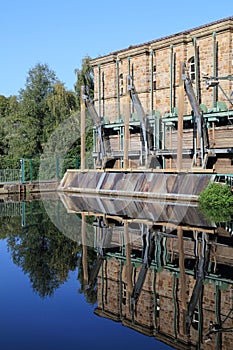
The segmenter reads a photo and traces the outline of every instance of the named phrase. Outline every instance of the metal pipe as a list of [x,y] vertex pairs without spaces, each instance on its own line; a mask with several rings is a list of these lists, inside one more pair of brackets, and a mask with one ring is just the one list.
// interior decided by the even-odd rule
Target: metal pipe
[[[124,127],[124,169],[127,169],[129,166],[128,152],[129,150],[129,140],[130,136],[129,129],[129,123],[131,112],[131,103],[130,92],[127,88],[126,107],[126,109]],[[128,76],[131,76],[130,75],[130,58],[128,58]],[[128,77],[127,78],[127,87],[128,85]]]
[[179,79],[178,96],[178,121],[177,140],[177,170],[180,171],[181,171],[182,167],[182,159],[183,139],[183,125],[184,105],[184,83],[182,79],[183,69],[182,62],[180,65],[180,75]]
[[85,132],[85,126],[86,112],[85,103],[83,97],[83,88],[81,88],[81,94],[82,98],[81,99],[81,170],[84,170],[85,168],[85,141],[86,137]]
[[119,78],[119,61],[120,60],[116,59],[116,84],[117,100],[117,109],[118,119],[120,119],[120,93]]
[[[216,36],[216,32],[213,32],[212,39],[212,76],[215,77],[216,77],[217,73],[217,66],[216,62],[217,56]],[[212,92],[212,107],[214,108],[216,107],[217,93],[217,86],[214,86]]]
[[173,78],[174,80],[173,73],[173,66],[174,62],[173,49],[173,45],[170,45],[170,113],[173,113],[173,106],[174,108],[173,103]]
[[[128,75],[127,79],[127,83],[126,83],[128,87],[129,82],[128,81],[129,78],[128,77],[130,77],[131,75],[132,81],[132,85],[133,83],[134,78],[133,75],[131,73],[131,59],[132,58],[128,57]],[[131,101],[131,100],[129,101],[130,105],[130,115],[132,112],[133,107]],[[133,70],[133,65],[132,68]]]
[[98,65],[98,113],[100,117],[101,115],[101,72],[100,65]]
[[[165,123],[162,123],[162,150],[165,150],[166,146],[166,127]],[[163,169],[166,169],[166,160],[164,156],[162,157],[163,165]]]
[[194,50],[194,57],[195,71],[195,75],[196,91],[196,96],[198,103],[200,99],[199,88],[199,80],[198,82],[199,75],[198,58],[198,49],[196,36],[193,40]]
[[128,59],[128,75],[131,75],[131,64],[130,66],[131,61],[130,63],[131,58],[129,56]]
[[158,114],[156,114],[156,124],[155,122],[156,126],[156,148],[159,149],[160,149],[160,128],[161,130],[160,115]]
[[102,96],[103,104],[102,102],[103,106],[103,110],[102,117],[106,116],[105,115],[105,76],[103,71],[102,74]]
[[150,110],[152,115],[153,109],[153,103],[154,105],[153,96],[153,58],[154,52],[152,49],[150,52]]

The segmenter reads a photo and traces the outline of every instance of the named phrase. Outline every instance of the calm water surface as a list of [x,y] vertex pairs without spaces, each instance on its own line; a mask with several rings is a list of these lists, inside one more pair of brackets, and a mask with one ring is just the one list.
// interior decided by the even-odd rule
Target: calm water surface
[[[144,335],[140,332],[123,325],[119,322],[96,315],[95,311],[98,306],[98,293],[96,283],[89,292],[85,292],[82,261],[83,253],[82,245],[68,237],[72,235],[72,226],[67,236],[54,225],[44,208],[43,203],[38,201],[23,203],[1,203],[0,262],[0,327],[1,331],[0,346],[1,350],[32,350],[41,349],[45,350],[86,349],[157,349],[172,349],[169,346],[151,336]],[[97,256],[92,247],[88,247],[89,272]],[[62,219],[60,213],[53,213],[58,216],[61,223]],[[80,235],[81,226],[75,228]]]

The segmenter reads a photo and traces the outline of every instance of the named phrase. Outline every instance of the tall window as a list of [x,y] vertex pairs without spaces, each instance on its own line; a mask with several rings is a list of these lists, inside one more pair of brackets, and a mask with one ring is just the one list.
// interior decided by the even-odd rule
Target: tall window
[[124,85],[123,74],[120,74],[119,77],[119,83],[120,91],[120,95],[123,95],[124,91]]
[[153,69],[153,90],[156,90],[156,67],[154,64]]
[[189,74],[191,81],[194,81],[196,77],[195,76],[195,61],[194,57],[191,57],[188,62],[189,66]]

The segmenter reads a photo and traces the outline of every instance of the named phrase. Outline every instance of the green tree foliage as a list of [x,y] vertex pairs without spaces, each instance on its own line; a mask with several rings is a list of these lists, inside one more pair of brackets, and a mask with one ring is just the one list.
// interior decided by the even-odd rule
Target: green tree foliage
[[44,121],[43,138],[44,146],[54,130],[57,129],[62,122],[70,117],[77,109],[77,99],[74,93],[66,90],[63,84],[58,83],[53,86],[52,90],[47,97],[46,101],[48,109],[48,113],[45,116]]
[[[29,158],[39,159],[43,153],[46,146],[50,142],[51,154],[52,157],[59,157],[60,151],[64,160],[64,146],[62,150],[58,147],[64,144],[63,139],[68,139],[70,131],[70,123],[64,124],[70,117],[76,118],[77,138],[71,142],[65,156],[67,160],[65,163],[69,167],[69,160],[72,159],[72,168],[77,165],[76,158],[78,158],[80,153],[80,129],[79,125],[80,113],[80,93],[81,85],[85,84],[89,87],[90,95],[93,96],[94,85],[93,76],[93,71],[90,65],[90,58],[86,56],[83,60],[81,69],[76,70],[77,76],[77,80],[75,86],[75,91],[70,91],[65,88],[64,84],[60,82],[55,73],[47,64],[37,64],[28,72],[24,89],[21,89],[18,96],[11,96],[8,98],[0,95],[0,168],[19,168],[19,158],[31,159]],[[92,150],[92,127],[93,123],[87,117],[87,129],[86,142],[88,150]],[[59,130],[52,139],[51,137],[55,130]]]
[[75,89],[78,99],[78,108],[80,111],[81,93],[81,87],[83,86],[87,86],[89,90],[89,94],[92,99],[94,95],[94,80],[93,69],[90,64],[91,57],[87,56],[82,60],[82,65],[81,69],[76,69],[75,72],[77,76],[77,80],[75,85]]
[[42,153],[43,149],[42,145],[44,137],[43,138],[44,128],[44,121],[48,114],[49,110],[47,102],[47,98],[53,90],[54,85],[58,82],[55,72],[49,69],[48,65],[37,64],[34,68],[29,71],[26,81],[25,89],[21,90],[19,97],[21,103],[20,108],[21,121],[19,130],[21,139],[24,139],[24,143],[26,147],[23,147],[24,156],[33,156]]
[[[30,280],[32,289],[42,298],[51,297],[61,285],[68,280],[70,271],[74,271],[78,268],[77,274],[80,282],[80,286],[79,293],[84,293],[87,302],[93,305],[97,299],[96,280],[91,287],[87,289],[84,280],[82,261],[81,257],[82,251],[82,246],[77,244],[77,234],[79,230],[75,232],[71,231],[71,236],[62,234],[57,227],[53,225],[46,211],[43,203],[39,201],[33,201],[25,203],[25,217],[21,217],[22,211],[20,208],[21,203],[11,203],[12,209],[16,209],[14,215],[10,216],[0,216],[1,223],[0,228],[0,239],[6,239],[8,251],[10,252],[13,263],[20,267],[24,274],[28,276]],[[87,247],[87,260],[89,277],[96,262],[97,256],[93,248]],[[58,216],[58,220],[62,220],[64,213],[64,209],[63,205],[53,200],[46,202],[46,204],[58,209],[58,213],[53,214]],[[94,217],[90,217],[88,221],[92,228]],[[2,213],[7,213],[7,207],[2,209]],[[65,211],[65,215],[75,215],[73,214],[67,214]],[[13,204],[18,205],[13,208]],[[6,207],[9,203],[5,203]]]
[[4,132],[4,136],[2,140],[3,145],[4,155],[11,159],[15,158],[19,159],[17,155],[17,154],[20,149],[20,144],[21,140],[19,137],[19,130],[21,122],[20,114],[19,110],[20,106],[18,99],[16,96],[10,96],[8,99],[7,112],[5,117],[1,124],[3,128]]
[[224,184],[214,183],[210,183],[201,193],[199,196],[200,208],[205,214],[213,220],[217,222],[223,222],[231,220],[231,215],[233,215],[233,196],[231,190],[228,186]]
[[16,226],[13,232],[9,232],[7,239],[8,249],[11,254],[13,262],[22,269],[23,272],[29,276],[32,288],[42,298],[53,295],[56,289],[68,279],[70,271],[74,271],[77,267],[79,249],[76,243],[70,240],[57,230],[51,222],[46,213],[42,202],[27,203],[26,214],[26,226],[21,229],[21,220],[17,219],[18,226]]
[[4,118],[6,116],[7,112],[8,104],[8,100],[5,96],[1,95],[0,96],[0,118]]
[[4,148],[5,150],[4,144],[5,132],[4,128],[6,116],[6,112],[8,104],[7,98],[1,95],[0,96],[0,154],[1,156],[4,155]]

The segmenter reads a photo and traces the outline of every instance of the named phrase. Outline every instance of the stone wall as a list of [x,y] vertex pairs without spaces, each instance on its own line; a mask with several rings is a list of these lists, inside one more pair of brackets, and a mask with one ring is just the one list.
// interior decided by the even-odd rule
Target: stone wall
[[[106,116],[113,122],[118,116],[118,101],[120,101],[120,114],[125,114],[125,109],[127,89],[127,77],[130,72],[134,79],[134,84],[142,104],[146,113],[149,114],[151,107],[155,110],[160,111],[161,115],[171,111],[172,107],[177,107],[177,89],[179,81],[180,67],[181,62],[189,62],[191,58],[195,56],[195,44],[196,47],[199,76],[193,81],[195,91],[199,85],[200,102],[206,105],[209,110],[213,107],[213,89],[206,90],[202,77],[203,72],[213,76],[214,39],[216,42],[216,72],[218,76],[226,76],[232,74],[232,64],[233,60],[232,43],[232,16],[230,18],[197,28],[170,36],[162,39],[158,39],[149,43],[131,47],[111,54],[103,57],[97,58],[92,60],[92,65],[94,69],[95,89],[95,101],[97,110],[101,111],[101,116]],[[224,79],[221,83],[222,87],[229,96],[232,90],[232,82]],[[217,99],[224,102],[230,107],[228,102],[219,88],[217,94]],[[185,105],[185,114],[190,114],[191,110],[189,103],[186,98]],[[151,92],[152,81],[156,78],[156,88],[153,92],[153,99]],[[154,68],[156,70],[153,75]]]

